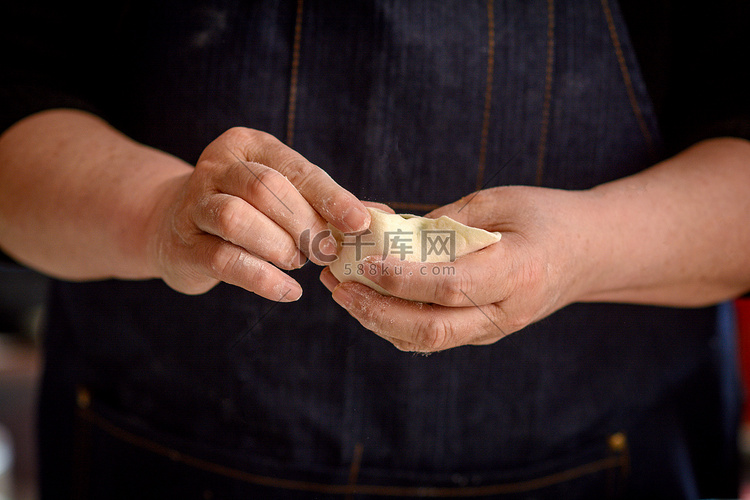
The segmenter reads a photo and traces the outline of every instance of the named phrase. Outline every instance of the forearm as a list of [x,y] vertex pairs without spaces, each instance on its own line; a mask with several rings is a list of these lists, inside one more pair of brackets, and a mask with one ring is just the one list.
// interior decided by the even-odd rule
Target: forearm
[[[368,278],[392,296],[384,296],[360,283],[339,283],[328,270],[320,278],[332,292],[334,300],[365,326],[403,350],[430,352],[467,344],[478,345],[492,343],[574,302],[614,302],[691,307],[711,305],[750,290],[750,143],[741,140],[719,139],[704,142],[641,173],[584,191],[563,190],[523,186],[505,186],[479,191],[430,213],[431,218],[446,215],[468,225],[502,233],[501,241],[447,264],[414,263],[368,257]],[[389,265],[403,267],[403,273],[385,272]]]
[[585,193],[585,239],[590,247],[581,255],[587,255],[581,272],[585,277],[581,301],[610,301],[682,306],[707,305],[739,295],[750,289],[750,143],[737,139],[714,139],[699,144],[639,174],[597,187]]
[[164,192],[174,189],[177,181],[191,173],[191,167],[176,158],[132,141],[92,115],[72,110],[52,110],[28,117],[14,125],[0,137],[0,247],[17,260],[48,274],[69,279],[91,279],[111,277],[134,278],[156,277],[147,257],[150,236],[154,231],[153,215]]

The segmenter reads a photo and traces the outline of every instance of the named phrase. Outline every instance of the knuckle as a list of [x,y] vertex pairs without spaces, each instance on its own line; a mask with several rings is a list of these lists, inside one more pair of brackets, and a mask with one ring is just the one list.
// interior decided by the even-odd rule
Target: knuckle
[[448,306],[454,306],[464,305],[467,295],[471,293],[471,279],[465,272],[461,272],[441,274],[441,278],[436,285],[435,296],[439,303]]
[[222,138],[229,139],[238,139],[247,137],[250,130],[244,127],[236,126],[237,127],[232,127],[226,130],[221,136]]
[[249,255],[239,249],[228,243],[219,244],[210,257],[209,265],[214,276],[218,279],[231,283],[250,287],[249,289],[255,290],[262,286],[267,280],[269,276],[269,270],[263,265],[254,265]]
[[303,189],[310,181],[311,183],[313,169],[312,165],[301,158],[294,157],[297,155],[289,155],[291,156],[279,163],[279,170],[282,171],[289,181],[299,189]]
[[248,131],[249,137],[251,140],[266,148],[269,147],[275,147],[283,144],[275,137],[275,136],[269,133],[255,129],[245,129]]
[[221,278],[228,276],[237,265],[240,258],[237,250],[228,244],[220,244],[214,248],[209,257],[209,266],[214,276]]
[[240,126],[236,126],[228,129],[220,136],[227,139],[233,139],[241,141],[260,142],[273,139],[273,135],[256,129]]
[[227,129],[224,133],[223,132],[213,144],[221,144],[223,148],[227,146],[232,147],[242,146],[240,145],[253,141],[255,130],[238,126]]
[[245,129],[245,135],[247,144],[250,146],[250,150],[259,158],[265,158],[268,152],[273,151],[280,147],[285,147],[284,144],[271,134],[266,132],[254,129]]
[[434,315],[429,317],[425,322],[417,323],[416,330],[414,333],[414,343],[424,349],[431,351],[438,351],[446,348],[448,344],[449,332],[449,327],[445,321],[438,316]]
[[252,165],[250,165],[252,173],[249,180],[248,190],[253,199],[271,201],[269,199],[282,198],[288,186],[288,182],[284,176],[275,170],[268,168],[258,168],[258,164]]
[[277,138],[270,134],[259,130],[245,127],[237,126],[226,130],[219,138],[216,142],[222,144],[236,147],[250,158],[260,158],[264,157],[264,152],[271,148],[277,147],[281,143]]
[[250,272],[247,278],[248,283],[249,283],[254,291],[260,290],[266,286],[270,280],[271,274],[267,265],[257,265],[253,266],[245,266],[246,269],[249,268]]
[[220,237],[232,241],[237,240],[244,231],[244,221],[241,213],[240,206],[243,202],[237,198],[232,198],[223,202],[219,207],[215,216],[217,228]]

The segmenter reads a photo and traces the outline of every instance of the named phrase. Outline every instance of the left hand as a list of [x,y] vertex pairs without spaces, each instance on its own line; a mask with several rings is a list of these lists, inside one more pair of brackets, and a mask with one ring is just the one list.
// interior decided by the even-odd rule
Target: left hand
[[[500,187],[477,192],[456,202],[433,211],[428,217],[448,216],[464,224],[502,233],[502,239],[497,243],[449,263],[433,264],[404,261],[391,257],[384,261],[378,255],[366,258],[367,277],[395,296],[384,296],[364,285],[354,282],[339,283],[327,267],[321,275],[321,281],[333,294],[333,298],[365,327],[406,351],[432,352],[463,345],[490,344],[548,315],[575,300],[578,280],[587,262],[579,247],[585,249],[588,243],[584,224],[574,229],[580,218],[572,215],[581,205],[582,193],[530,187]],[[394,272],[399,266],[401,273]]]

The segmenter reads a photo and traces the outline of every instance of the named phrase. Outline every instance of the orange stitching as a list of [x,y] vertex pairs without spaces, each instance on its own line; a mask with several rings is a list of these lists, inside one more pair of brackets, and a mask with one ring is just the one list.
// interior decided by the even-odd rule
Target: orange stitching
[[113,437],[129,444],[191,467],[240,481],[272,488],[340,495],[376,495],[396,497],[412,496],[431,497],[475,497],[501,494],[526,492],[535,490],[611,469],[626,467],[627,457],[622,454],[605,458],[563,471],[538,478],[520,482],[471,487],[423,487],[335,484],[329,484],[277,478],[250,473],[197,458],[178,451],[127,431],[117,426],[102,416],[88,409],[78,409],[76,416],[96,426]]
[[[362,443],[357,443],[355,446],[351,465],[350,470],[349,477],[348,486],[352,486],[356,485],[361,465],[362,458],[364,447]],[[352,498],[351,492],[346,498],[348,499]]]
[[484,173],[486,166],[486,162],[492,98],[492,91],[494,74],[495,42],[494,0],[488,0],[487,5],[488,27],[488,46],[487,69],[484,110],[483,113],[483,121],[481,135],[480,152],[476,188],[477,190],[482,189]]
[[294,130],[296,115],[297,96],[300,56],[303,9],[303,0],[298,0],[297,6],[293,47],[289,92],[288,115],[287,119],[286,142],[289,147],[293,147]]
[[607,0],[601,0],[602,5],[607,22],[611,38],[626,89],[627,94],[633,111],[643,136],[649,149],[653,151],[653,140],[637,100],[627,65],[622,50],[618,34],[614,22],[612,13]]
[[537,157],[537,164],[535,184],[539,187],[542,183],[548,136],[550,116],[554,62],[555,34],[554,0],[547,0],[547,18],[548,22],[547,33],[547,55],[545,77],[545,84],[543,108],[540,138],[539,147]]

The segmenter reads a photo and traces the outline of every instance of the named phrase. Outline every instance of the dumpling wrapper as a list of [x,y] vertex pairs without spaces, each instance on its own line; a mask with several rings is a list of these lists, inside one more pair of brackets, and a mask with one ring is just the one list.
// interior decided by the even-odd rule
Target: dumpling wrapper
[[[446,216],[433,219],[407,214],[391,214],[378,209],[368,207],[371,217],[370,229],[359,235],[345,234],[328,224],[337,243],[337,259],[330,266],[332,273],[340,282],[355,281],[363,284],[385,295],[392,295],[367,278],[366,264],[361,264],[362,260],[371,255],[385,256],[392,255],[409,262],[437,263],[450,262],[464,255],[477,251],[497,242],[501,239],[502,234],[464,225]],[[389,272],[397,274],[397,270],[391,268]]]

